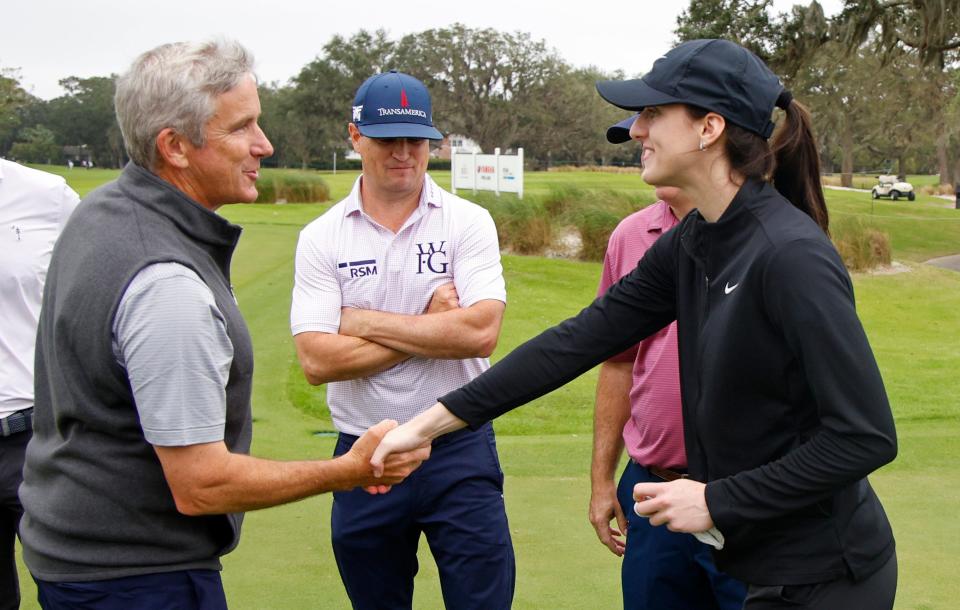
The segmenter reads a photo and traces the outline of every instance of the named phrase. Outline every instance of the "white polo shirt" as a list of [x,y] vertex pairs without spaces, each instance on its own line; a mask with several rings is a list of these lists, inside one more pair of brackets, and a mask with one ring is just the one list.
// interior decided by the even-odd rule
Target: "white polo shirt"
[[0,319],[0,418],[34,406],[34,355],[37,327],[45,278],[54,244],[65,222],[79,201],[77,194],[67,186],[63,178],[0,159]]
[[[302,230],[298,244],[290,326],[293,334],[312,331],[338,333],[342,306],[404,314],[423,314],[437,286],[454,281],[462,308],[487,298],[507,302],[495,225],[487,210],[441,189],[426,175],[419,205],[396,234],[378,224],[362,210],[359,177],[348,196]],[[413,357],[387,370],[367,377],[328,384],[327,401],[336,428],[345,433],[357,435],[388,417],[403,423],[434,404],[439,396],[462,386],[488,368],[489,362],[484,357],[458,360]]]

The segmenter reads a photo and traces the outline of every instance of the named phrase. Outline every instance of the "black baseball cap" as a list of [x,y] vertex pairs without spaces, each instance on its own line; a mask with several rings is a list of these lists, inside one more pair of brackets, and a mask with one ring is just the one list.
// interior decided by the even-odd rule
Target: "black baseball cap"
[[609,127],[606,133],[606,137],[609,143],[618,144],[630,141],[631,138],[629,132],[633,124],[639,116],[639,114],[634,114],[629,117]]
[[[638,111],[648,106],[680,103],[699,107],[720,114],[728,121],[768,139],[775,128],[770,116],[784,87],[779,78],[754,54],[736,43],[719,39],[700,39],[685,42],[673,48],[654,63],[650,71],[640,79],[601,81],[596,84],[598,92],[607,102],[624,109]],[[622,138],[622,122],[608,129],[607,136],[609,141],[617,143],[611,136],[611,130],[618,129],[612,137]]]
[[388,72],[371,76],[357,90],[352,109],[352,120],[362,135],[372,138],[421,138],[435,140],[440,140],[443,136],[434,126],[432,118],[432,107],[429,93],[422,82],[410,75],[393,70]]

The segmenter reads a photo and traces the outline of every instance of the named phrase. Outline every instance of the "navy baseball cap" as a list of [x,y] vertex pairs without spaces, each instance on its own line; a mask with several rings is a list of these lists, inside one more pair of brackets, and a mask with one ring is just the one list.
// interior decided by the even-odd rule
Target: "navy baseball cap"
[[629,130],[640,114],[635,114],[623,120],[608,128],[606,135],[608,142],[615,144],[623,143],[631,140]]
[[599,94],[608,102],[623,109],[639,111],[648,106],[680,103],[699,107],[719,114],[729,121],[765,138],[769,138],[775,128],[770,116],[784,87],[778,77],[752,52],[733,42],[717,39],[700,39],[682,43],[658,59],[649,72],[639,79],[616,81],[601,81],[596,84]]
[[434,126],[432,119],[432,107],[429,94],[424,84],[410,75],[393,70],[389,72],[375,75],[367,79],[358,89],[353,104],[352,120],[362,135],[372,138],[422,138],[434,140],[441,140],[443,136]]

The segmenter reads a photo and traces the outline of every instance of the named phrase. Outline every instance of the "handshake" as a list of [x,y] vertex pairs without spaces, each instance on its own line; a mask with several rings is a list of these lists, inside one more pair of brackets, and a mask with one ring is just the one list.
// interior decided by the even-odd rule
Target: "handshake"
[[467,423],[453,415],[441,402],[402,425],[392,420],[384,420],[372,427],[358,439],[349,452],[340,457],[348,460],[355,470],[358,481],[347,487],[361,486],[370,494],[387,493],[392,485],[400,482],[416,469],[430,454],[432,440],[436,437],[465,427]]
[[384,446],[384,439],[394,430],[398,429],[397,421],[384,420],[370,428],[357,440],[348,452],[338,458],[347,469],[340,489],[351,489],[355,487],[362,487],[371,495],[387,493],[392,486],[401,482],[421,465],[430,456],[431,448],[429,439],[407,451],[393,451],[393,443],[389,442]]

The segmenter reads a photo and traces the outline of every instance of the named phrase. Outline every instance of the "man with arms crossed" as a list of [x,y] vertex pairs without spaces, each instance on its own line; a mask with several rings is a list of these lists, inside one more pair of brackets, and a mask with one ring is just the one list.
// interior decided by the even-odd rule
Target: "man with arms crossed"
[[[496,345],[506,301],[496,230],[488,212],[439,188],[426,173],[430,140],[442,138],[432,123],[430,96],[422,83],[407,74],[392,72],[372,76],[357,91],[348,135],[362,158],[362,173],[349,196],[302,230],[298,246],[291,324],[304,374],[312,384],[329,383],[326,400],[340,435],[335,454],[347,452],[360,432],[383,417],[405,422],[433,404],[436,397],[470,380],[488,367],[487,358]],[[498,609],[510,607],[514,588],[514,559],[502,494],[503,478],[490,425],[475,431],[464,430],[434,443],[431,459],[407,481],[385,495],[371,496],[359,490],[335,493],[332,514],[333,547],[345,587],[354,608],[411,608],[420,534],[424,532],[438,566],[446,607]]]
[[[677,348],[677,326],[676,321],[637,345],[602,364],[597,384],[589,518],[600,540],[616,555],[622,557],[622,588],[625,609],[669,608],[679,610],[740,610],[747,592],[743,584],[717,571],[709,548],[691,535],[649,525],[648,520],[633,513],[633,487],[640,482],[661,482],[681,477],[686,468]],[[657,189],[657,195],[665,198],[625,218],[612,233],[604,260],[599,295],[635,268],[639,260],[658,237],[676,225],[694,206],[676,188]],[[636,117],[630,117],[607,130],[607,139],[614,144],[630,141],[629,129]],[[630,458],[617,486],[614,476],[624,445]],[[618,526],[610,526],[614,518]]]
[[80,199],[62,178],[0,159],[0,281],[3,322],[0,326],[0,610],[18,609],[20,598],[18,575],[15,560],[15,539],[22,509],[18,496],[26,445],[31,435],[34,403],[34,348],[44,280],[54,244],[64,224]]
[[116,111],[131,162],[116,181],[91,193],[70,220],[53,252],[37,337],[35,431],[27,450],[21,497],[25,511],[21,529],[25,560],[38,585],[39,602],[46,609],[222,609],[227,607],[219,573],[221,556],[237,545],[243,511],[289,502],[329,490],[394,484],[426,457],[423,449],[395,463],[387,480],[371,477],[367,457],[392,424],[386,422],[372,429],[349,455],[330,461],[276,462],[250,457],[253,354],[249,334],[232,292],[228,267],[241,230],[214,212],[223,204],[255,201],[260,161],[274,151],[258,124],[260,107],[250,54],[236,42],[166,44],[141,55],[117,82]]

